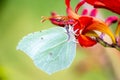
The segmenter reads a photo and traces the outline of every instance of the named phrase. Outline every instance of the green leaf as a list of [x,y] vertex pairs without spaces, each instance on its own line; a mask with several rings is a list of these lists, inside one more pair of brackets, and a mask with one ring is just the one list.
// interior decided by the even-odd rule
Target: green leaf
[[31,57],[31,58],[37,67],[49,74],[51,74],[58,71],[62,70],[68,67],[69,67],[73,60],[75,56],[76,52],[76,47],[75,38],[71,31],[69,31],[69,34],[66,29],[61,27],[53,27],[55,28],[50,28],[50,29],[32,33],[24,37],[19,43],[17,47],[17,49],[18,49],[24,52],[30,57]]

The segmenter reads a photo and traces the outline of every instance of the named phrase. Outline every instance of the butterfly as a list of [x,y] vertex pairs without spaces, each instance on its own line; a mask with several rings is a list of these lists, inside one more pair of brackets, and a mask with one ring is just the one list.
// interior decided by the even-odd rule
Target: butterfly
[[51,28],[50,28],[46,30],[39,31],[37,32],[31,33],[21,39],[17,46],[17,50],[21,50],[22,51],[30,57],[33,61],[35,65],[43,71],[49,74],[51,74],[58,71],[68,68],[72,63],[75,57],[76,53],[76,46],[75,37],[71,29],[69,29],[73,27],[69,25],[70,26],[64,27],[57,27],[59,26]]

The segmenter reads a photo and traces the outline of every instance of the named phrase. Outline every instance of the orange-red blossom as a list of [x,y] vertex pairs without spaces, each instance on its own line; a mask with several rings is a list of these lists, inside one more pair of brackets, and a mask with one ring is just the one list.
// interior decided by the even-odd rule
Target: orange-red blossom
[[[97,38],[101,37],[95,32],[98,31],[102,33],[107,34],[111,39],[113,44],[117,43],[116,42],[115,38],[113,34],[110,29],[109,30],[108,24],[107,24],[103,21],[101,21],[101,20],[94,17],[94,12],[93,15],[89,16],[85,15],[78,15],[77,13],[79,9],[81,6],[82,5],[86,2],[84,1],[82,1],[77,4],[75,8],[75,10],[72,10],[71,6],[70,5],[70,0],[65,0],[66,8],[67,16],[61,16],[53,12],[51,17],[49,17],[49,19],[53,24],[64,27],[64,26],[69,25],[73,26],[73,31],[74,29],[76,38],[81,46],[85,47],[89,47],[95,45],[97,42],[96,38]],[[85,9],[83,13],[84,14],[86,14]]]

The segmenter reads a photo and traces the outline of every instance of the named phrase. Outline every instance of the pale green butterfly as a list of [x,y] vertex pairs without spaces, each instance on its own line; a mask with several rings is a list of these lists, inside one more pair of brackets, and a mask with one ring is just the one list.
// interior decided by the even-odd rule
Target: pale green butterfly
[[[56,27],[52,28],[49,28],[51,29],[44,30],[37,32],[31,33],[24,37],[19,43],[17,47],[17,49],[22,51],[28,55],[33,61],[37,67],[49,74],[51,74],[58,71],[62,70],[69,67],[71,64],[75,56],[76,52],[76,44],[74,35],[71,30],[61,27]],[[73,27],[71,26],[70,26],[68,27]]]

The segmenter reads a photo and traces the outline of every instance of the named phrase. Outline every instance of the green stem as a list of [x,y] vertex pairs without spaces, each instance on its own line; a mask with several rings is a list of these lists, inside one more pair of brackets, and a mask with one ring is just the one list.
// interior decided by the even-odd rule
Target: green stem
[[120,51],[120,46],[116,44],[110,44],[106,42],[102,39],[100,38],[96,38],[96,41],[105,47],[115,48],[116,49]]

